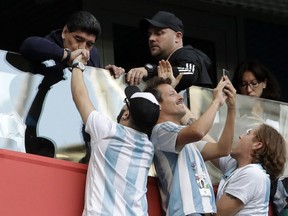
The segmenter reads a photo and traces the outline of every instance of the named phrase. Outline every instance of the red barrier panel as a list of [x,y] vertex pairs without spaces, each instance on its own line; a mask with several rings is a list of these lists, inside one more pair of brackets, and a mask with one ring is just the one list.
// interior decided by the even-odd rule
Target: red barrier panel
[[158,187],[157,177],[150,177],[149,175],[148,179],[147,188],[148,192],[147,190],[148,209],[149,216],[161,216],[161,199]]
[[[21,216],[25,215],[34,216],[81,216],[83,208],[84,194],[87,165],[56,159],[6,150],[0,148],[0,216]],[[148,177],[148,189],[147,196],[150,216],[160,216],[160,197],[157,184],[157,180],[153,177]]]

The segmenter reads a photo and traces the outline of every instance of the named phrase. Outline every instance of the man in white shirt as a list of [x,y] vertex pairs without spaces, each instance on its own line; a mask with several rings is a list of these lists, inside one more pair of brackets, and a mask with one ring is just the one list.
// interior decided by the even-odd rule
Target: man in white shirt
[[150,93],[141,92],[136,86],[128,86],[125,90],[126,98],[125,100],[126,104],[123,108],[119,117],[119,123],[115,122],[98,112],[94,107],[89,97],[88,92],[83,77],[83,72],[85,69],[85,64],[89,58],[89,51],[83,50],[82,56],[76,58],[72,65],[72,75],[71,88],[74,101],[83,121],[86,126],[85,131],[91,136],[91,156],[88,167],[85,192],[85,204],[82,216],[106,215],[129,216],[141,215],[145,216],[148,215],[148,209],[146,195],[147,176],[151,165],[154,153],[154,149],[153,145],[149,140],[148,135],[158,119],[159,113],[159,105],[154,96]]
[[[183,97],[177,93],[167,80],[154,78],[148,81],[145,90],[154,94],[160,105],[161,109],[159,118],[151,134],[151,140],[154,145],[155,151],[154,162],[158,177],[162,201],[162,206],[165,214],[170,216],[197,215],[211,214],[216,213],[215,199],[211,182],[204,161],[224,156],[229,154],[233,139],[236,107],[236,91],[227,76],[222,78],[213,92],[213,100],[207,110],[201,117],[191,124],[183,126],[181,122],[187,111],[183,101]],[[218,143],[202,141],[201,140],[211,127],[219,107],[225,103],[226,99],[228,109],[226,123]],[[166,70],[171,71],[171,67],[167,61],[168,66]]]

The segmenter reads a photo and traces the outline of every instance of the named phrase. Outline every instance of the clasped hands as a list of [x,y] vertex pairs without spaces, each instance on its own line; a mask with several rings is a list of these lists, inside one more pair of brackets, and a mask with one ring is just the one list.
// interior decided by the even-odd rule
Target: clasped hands
[[[85,49],[76,49],[78,50],[74,50],[71,54],[71,61],[72,59],[71,65],[75,60],[75,62],[77,61],[81,62],[86,65],[90,58],[90,51]],[[109,63],[106,67],[105,65],[105,69],[109,70],[111,75],[113,75],[113,76],[115,79],[118,78],[125,73],[125,69],[121,67],[118,67],[114,65],[110,64]]]

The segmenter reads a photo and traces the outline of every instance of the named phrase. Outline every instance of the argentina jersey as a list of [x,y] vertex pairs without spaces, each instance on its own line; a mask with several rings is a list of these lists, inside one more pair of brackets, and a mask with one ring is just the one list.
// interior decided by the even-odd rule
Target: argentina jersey
[[154,148],[147,135],[130,128],[121,125],[102,117],[97,116],[97,122],[90,114],[86,127],[86,131],[91,133],[91,141],[96,140],[98,142],[92,142],[91,145],[92,150],[88,168],[88,172],[93,173],[90,179],[87,179],[86,188],[85,199],[91,200],[85,207],[83,215],[105,215],[114,216],[125,215],[129,216],[142,215],[147,215],[148,209],[146,195],[147,176],[151,165],[154,152]]
[[171,122],[165,122],[155,126],[152,133],[151,139],[155,148],[155,154],[154,161],[159,181],[163,208],[167,215],[175,216],[186,215],[193,213],[216,213],[215,198],[211,182],[201,154],[197,147],[196,143],[187,144],[179,153],[176,152],[175,147],[177,137],[180,130],[183,126],[178,125]]

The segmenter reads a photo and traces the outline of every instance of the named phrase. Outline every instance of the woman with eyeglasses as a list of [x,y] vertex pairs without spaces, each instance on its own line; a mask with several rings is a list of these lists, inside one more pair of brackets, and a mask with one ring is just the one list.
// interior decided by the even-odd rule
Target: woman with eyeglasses
[[[247,61],[243,62],[236,67],[234,76],[233,83],[238,93],[245,95],[252,96],[265,99],[276,100],[281,100],[281,90],[276,79],[266,66],[259,62],[255,61]],[[286,176],[283,176],[275,179],[271,179],[271,188],[270,199],[274,204],[274,211],[279,215],[283,216],[286,207],[288,211],[288,185],[283,186],[282,181],[288,179]],[[273,123],[273,127],[278,128],[280,127],[279,123],[279,119],[275,119],[275,112],[277,117],[281,111],[278,105],[272,107],[273,103],[262,103],[262,101],[257,101],[260,103],[254,103],[251,112],[254,117],[256,116],[261,118],[262,115],[264,118],[257,121],[264,122],[269,123],[269,124]],[[246,122],[248,121],[247,115],[242,115],[244,116],[246,125],[250,125]],[[253,123],[257,123],[255,117]],[[271,107],[264,107],[270,105]]]
[[256,61],[247,61],[241,63],[236,67],[234,76],[233,83],[236,88],[237,92],[243,95],[255,96],[258,97],[273,100],[279,100],[281,97],[281,91],[277,81],[267,67],[261,63]]

